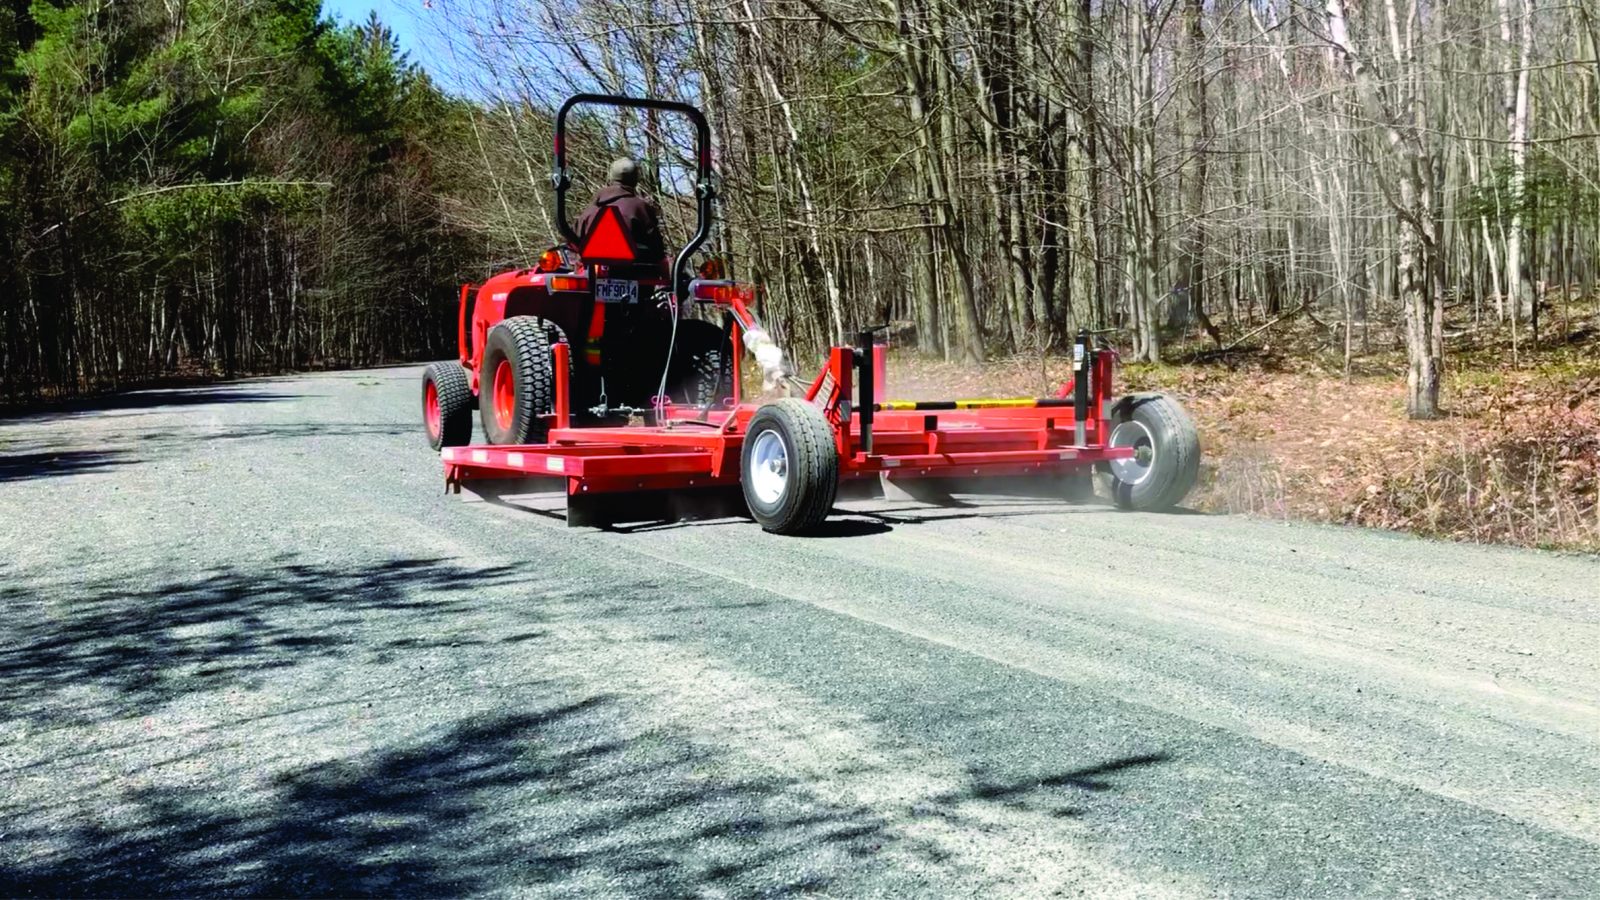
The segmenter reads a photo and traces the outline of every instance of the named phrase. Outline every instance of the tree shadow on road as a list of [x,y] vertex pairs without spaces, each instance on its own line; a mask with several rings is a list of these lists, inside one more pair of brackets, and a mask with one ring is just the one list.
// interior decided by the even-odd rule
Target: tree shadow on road
[[[52,476],[71,475],[192,454],[216,452],[218,443],[299,440],[312,438],[420,435],[419,427],[407,424],[342,422],[305,422],[244,425],[163,425],[144,428],[118,428],[98,431],[88,436],[75,433],[7,442],[8,453],[0,454],[0,483]],[[93,449],[80,449],[88,441],[95,443]]]
[[102,470],[124,464],[129,461],[125,451],[113,449],[98,450],[67,450],[24,453],[12,453],[0,455],[0,483],[57,476],[73,475]]
[[48,420],[60,417],[75,417],[122,411],[134,411],[206,405],[220,405],[273,402],[298,399],[302,394],[254,390],[246,382],[139,390],[33,403],[14,407],[0,407],[0,423]]
[[[1067,809],[1075,795],[1116,788],[1112,775],[1160,762],[1159,754],[1000,779],[973,767],[915,803],[866,803],[797,773],[637,712],[641,698],[600,693],[603,675],[584,686],[553,674],[495,687],[474,687],[482,673],[561,652],[561,625],[658,614],[684,601],[668,578],[617,587],[629,604],[564,603],[584,591],[512,566],[472,566],[436,558],[398,559],[358,566],[312,565],[285,558],[247,569],[216,568],[150,581],[137,575],[18,588],[11,570],[0,592],[0,731],[22,722],[36,733],[68,728],[85,742],[0,770],[0,779],[31,786],[0,805],[0,896],[456,896],[494,891],[765,894],[805,891],[938,893],[967,876],[950,857],[950,844],[927,841],[928,823],[981,832],[987,807]],[[477,587],[508,584],[512,613],[458,627],[487,601]],[[184,719],[253,686],[267,690],[267,706]],[[396,694],[392,674],[420,658],[442,667]],[[851,784],[902,777],[891,760]],[[138,731],[137,717],[155,714],[167,734]],[[318,677],[296,683],[288,669],[314,666]],[[365,732],[349,724],[364,713],[375,718]],[[457,670],[447,660],[480,653]],[[336,672],[340,690],[318,688]]]
[[1057,817],[1076,817],[1083,814],[1076,802],[1084,794],[1095,794],[1113,791],[1117,787],[1112,778],[1136,769],[1167,763],[1173,758],[1166,752],[1136,754],[1068,770],[1022,778],[992,779],[980,771],[972,771],[973,784],[963,795],[1016,808],[1041,811]]
[[[74,816],[71,828],[13,827],[8,839],[33,851],[28,858],[0,859],[0,894],[11,896],[460,896],[491,891],[543,889],[563,893],[622,892],[680,896],[712,890],[742,895],[822,890],[937,890],[939,867],[951,868],[948,848],[923,841],[927,821],[958,822],[974,813],[973,803],[1008,802],[1048,789],[1107,790],[1103,775],[1154,760],[1116,761],[1021,785],[984,785],[927,799],[901,815],[850,803],[819,801],[803,778],[735,771],[713,779],[705,774],[724,768],[718,755],[668,732],[628,733],[616,698],[593,696],[528,712],[467,719],[425,741],[280,774],[258,788],[170,787],[144,789],[121,799],[117,812]],[[910,872],[895,872],[883,854],[914,862]]]
[[79,429],[63,431],[50,428],[64,420],[120,412],[274,402],[299,399],[300,395],[252,390],[240,385],[214,385],[210,386],[139,391],[52,402],[22,408],[0,409],[0,425],[10,426],[0,447],[0,483],[88,473],[148,460],[175,450],[203,448],[206,442],[228,438],[301,437],[333,430],[334,426],[275,426],[199,427],[167,424],[144,428],[107,428],[100,426],[87,435]]
[[287,562],[244,568],[205,568],[178,580],[131,573],[86,582],[68,578],[50,585],[11,579],[0,590],[0,701],[8,715],[62,723],[144,711],[183,694],[250,682],[278,669],[345,652],[363,642],[358,630],[365,617],[401,612],[414,624],[450,615],[465,601],[432,596],[436,591],[466,584],[491,585],[511,580],[518,572],[511,566],[470,567],[439,559],[411,558],[348,568]]
[[[310,767],[279,777],[256,798],[219,798],[207,791],[172,788],[146,790],[133,795],[126,828],[86,821],[62,835],[42,831],[14,833],[11,838],[55,851],[42,859],[0,867],[0,892],[8,896],[322,896],[387,895],[458,896],[485,888],[481,878],[503,848],[478,846],[464,838],[479,831],[473,823],[492,791],[518,778],[520,744],[538,742],[541,731],[581,711],[582,704],[519,716],[502,716],[460,727],[426,745],[379,753],[369,758]],[[555,759],[548,776],[560,777],[562,760]]]

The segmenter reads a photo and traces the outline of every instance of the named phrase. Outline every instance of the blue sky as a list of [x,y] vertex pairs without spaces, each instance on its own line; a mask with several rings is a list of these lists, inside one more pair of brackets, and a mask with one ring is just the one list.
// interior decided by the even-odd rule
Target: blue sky
[[412,61],[429,68],[429,54],[423,51],[420,26],[417,17],[423,10],[423,0],[323,0],[322,6],[324,13],[347,23],[358,23],[366,20],[370,12],[376,11],[382,21],[394,31],[401,46],[409,55]]

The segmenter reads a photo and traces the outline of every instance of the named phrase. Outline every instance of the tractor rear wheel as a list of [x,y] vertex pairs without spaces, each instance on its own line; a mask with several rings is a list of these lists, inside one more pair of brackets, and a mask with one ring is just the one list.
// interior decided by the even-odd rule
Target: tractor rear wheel
[[559,326],[535,316],[518,316],[506,319],[492,329],[486,340],[480,373],[479,400],[480,417],[487,440],[493,445],[543,443],[551,424],[546,417],[554,411],[555,385],[552,344],[567,341]]
[[799,398],[786,398],[762,406],[750,420],[741,454],[741,486],[752,517],[768,532],[787,535],[803,533],[822,523],[831,511],[839,484],[839,461],[832,428],[818,407]]
[[1176,400],[1162,394],[1135,394],[1120,398],[1112,408],[1110,446],[1135,448],[1136,456],[1132,459],[1115,460],[1109,463],[1112,499],[1118,507],[1133,510],[1162,510],[1177,506],[1197,482],[1201,450],[1196,428],[1191,418]]
[[430,447],[436,450],[446,446],[462,446],[471,442],[473,397],[467,372],[457,362],[436,362],[429,365],[424,372],[422,393],[424,420]]
[[674,360],[668,394],[673,402],[700,407],[715,403],[725,394],[722,389],[724,356],[727,351],[726,336],[722,329],[709,322],[691,319],[679,322],[675,343]]

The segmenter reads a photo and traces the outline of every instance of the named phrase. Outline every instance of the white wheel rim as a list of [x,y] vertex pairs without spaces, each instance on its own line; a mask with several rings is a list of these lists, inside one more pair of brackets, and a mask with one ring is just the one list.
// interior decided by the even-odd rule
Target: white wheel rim
[[766,430],[756,436],[750,453],[746,478],[756,497],[764,504],[775,504],[785,495],[788,478],[788,451],[781,435],[776,430]]
[[1110,467],[1117,480],[1128,485],[1138,485],[1152,475],[1155,459],[1155,445],[1151,431],[1140,422],[1131,420],[1118,424],[1113,430],[1110,440],[1110,447],[1147,448],[1146,461],[1142,463],[1136,458],[1111,460]]

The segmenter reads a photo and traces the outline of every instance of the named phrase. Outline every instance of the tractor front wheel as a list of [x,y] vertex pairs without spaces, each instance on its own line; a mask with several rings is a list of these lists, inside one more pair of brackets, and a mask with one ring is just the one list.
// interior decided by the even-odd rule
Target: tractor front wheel
[[424,372],[422,394],[424,421],[429,444],[435,451],[447,446],[461,446],[470,443],[472,434],[472,414],[473,398],[467,373],[460,364],[453,362],[437,362],[429,365]]
[[550,425],[548,416],[554,412],[555,396],[554,360],[551,351],[552,344],[567,340],[560,328],[544,319],[531,316],[518,316],[506,319],[491,330],[486,341],[480,373],[479,394],[480,419],[488,442],[496,445],[539,443],[545,441]]
[[1112,499],[1118,507],[1133,510],[1162,510],[1177,506],[1197,482],[1201,452],[1194,422],[1176,400],[1161,394],[1135,394],[1123,397],[1112,407],[1110,447],[1133,447],[1135,457],[1109,462]]
[[839,461],[832,428],[821,411],[813,404],[797,398],[786,398],[762,406],[750,420],[741,455],[741,486],[752,517],[768,532],[789,535],[809,531],[824,521],[832,509],[839,483]]

